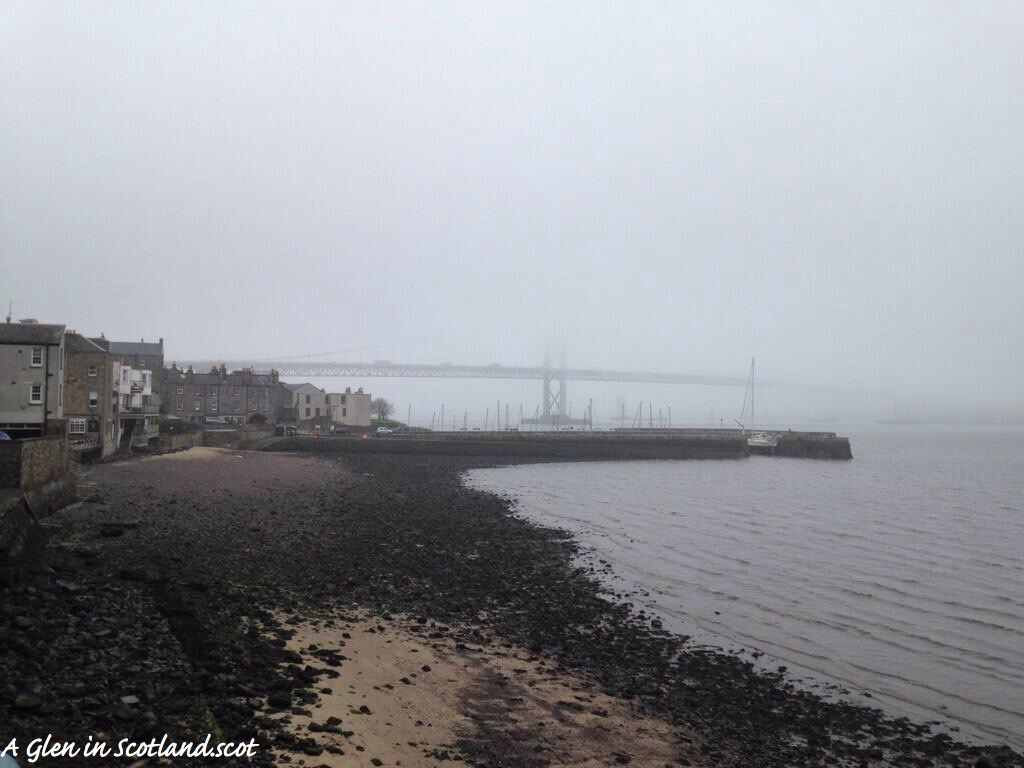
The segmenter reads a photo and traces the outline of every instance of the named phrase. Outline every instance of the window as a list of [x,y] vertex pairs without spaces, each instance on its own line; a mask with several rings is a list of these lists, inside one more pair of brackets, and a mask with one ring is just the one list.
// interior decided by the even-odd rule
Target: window
[[86,419],[82,418],[73,418],[69,420],[69,434],[86,434]]
[[89,408],[96,408],[98,405],[98,393],[94,391],[89,392]]
[[347,416],[347,407],[343,407],[342,410],[342,416],[345,417]]
[[213,412],[217,412],[218,410],[218,404],[217,402],[213,402],[210,406],[210,410]]
[[240,391],[239,387],[234,387],[233,390],[233,396],[237,397],[240,393]]
[[29,400],[30,404],[42,404],[42,384],[31,384],[30,387]]
[[307,394],[306,396],[305,394],[305,403],[308,404],[311,402],[311,396]]
[[97,377],[97,366],[91,364],[88,368],[88,377]]
[[42,367],[43,363],[43,347],[33,347],[31,353],[31,367]]
[[201,400],[196,399],[194,402],[194,410],[197,411],[201,411]]
[[340,402],[343,406],[346,402],[346,395],[342,394],[340,397]]
[[315,416],[319,417],[320,415],[320,409],[321,408],[317,407],[315,409]]
[[179,385],[176,389],[176,394],[179,395],[183,395],[184,393],[184,387]]
[[310,416],[310,409],[311,408],[307,407],[305,409],[305,416],[308,417]]
[[183,410],[183,398],[179,397],[176,400],[176,410],[180,410],[179,411]]

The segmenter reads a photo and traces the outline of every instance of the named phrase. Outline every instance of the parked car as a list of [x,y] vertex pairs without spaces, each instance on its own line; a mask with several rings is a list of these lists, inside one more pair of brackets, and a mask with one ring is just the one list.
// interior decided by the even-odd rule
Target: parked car
[[331,430],[333,434],[348,434],[348,429],[344,425],[337,424],[333,425]]
[[314,425],[311,432],[312,436],[316,437],[320,437],[321,433],[321,430],[320,425]]
[[393,429],[383,426],[379,426],[376,430],[376,435],[384,435],[393,433]]
[[274,436],[284,436],[286,433],[286,429],[285,425],[278,424],[274,426]]
[[0,441],[9,441],[13,439],[6,433],[7,432],[2,431],[0,431]]
[[286,436],[296,436],[298,431],[296,426],[292,425],[287,425],[285,428],[285,432]]

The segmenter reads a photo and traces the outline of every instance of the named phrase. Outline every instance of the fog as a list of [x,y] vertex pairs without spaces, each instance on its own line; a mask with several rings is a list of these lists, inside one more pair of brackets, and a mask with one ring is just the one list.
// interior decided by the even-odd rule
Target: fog
[[[48,3],[7,1],[0,8],[0,295],[14,313],[118,339],[165,338],[167,360],[279,358],[322,353],[318,359],[540,364],[545,344],[565,345],[572,366],[743,376],[754,354],[763,379],[813,385],[817,394],[764,394],[772,419],[885,418],[902,408],[937,418],[1020,419],[1024,413],[1024,210],[1024,5],[1010,2],[690,3]],[[375,380],[361,383],[422,415],[446,397],[458,414],[498,400],[539,403],[539,384]],[[649,399],[695,417],[739,406],[742,392],[572,383],[578,413],[592,396],[605,413]]]

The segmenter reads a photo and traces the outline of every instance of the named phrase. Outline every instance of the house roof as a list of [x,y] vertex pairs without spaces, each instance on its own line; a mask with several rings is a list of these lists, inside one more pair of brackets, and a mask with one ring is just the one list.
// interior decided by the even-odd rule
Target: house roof
[[9,344],[60,344],[65,330],[65,326],[56,324],[22,323],[2,323],[0,327],[0,343]]
[[123,342],[113,341],[102,338],[93,338],[94,342],[106,348],[111,354],[128,355],[150,355],[163,356],[163,347],[162,343],[133,342]]
[[307,382],[306,382],[296,384],[292,383],[285,383],[286,387],[293,392],[313,392],[325,394],[325,390],[319,388]]
[[106,349],[102,347],[93,340],[74,332],[68,332],[65,337],[65,349],[71,352],[89,352],[93,353],[100,352],[106,352]]
[[194,385],[215,386],[274,386],[278,383],[270,375],[262,374],[256,374],[246,371],[236,371],[224,374],[217,372],[210,372],[202,373],[194,372],[190,374],[173,366],[165,369],[165,381],[169,384],[179,384],[187,382]]

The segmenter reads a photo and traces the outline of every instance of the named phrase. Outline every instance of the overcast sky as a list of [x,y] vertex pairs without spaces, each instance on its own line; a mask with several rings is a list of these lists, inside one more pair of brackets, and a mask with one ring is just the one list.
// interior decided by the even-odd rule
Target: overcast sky
[[520,364],[540,362],[545,339],[567,342],[572,365],[743,375],[752,354],[766,377],[835,382],[1020,411],[1024,369],[1024,4],[1015,2],[412,3],[6,2],[0,8],[0,299],[16,301],[14,314],[125,339],[165,337],[168,359],[266,357],[339,350],[354,358]]

